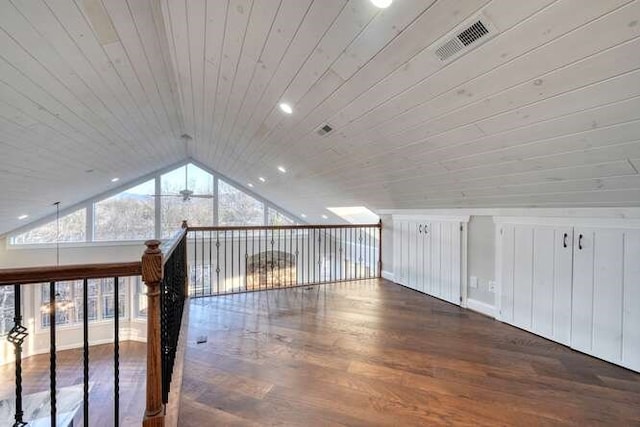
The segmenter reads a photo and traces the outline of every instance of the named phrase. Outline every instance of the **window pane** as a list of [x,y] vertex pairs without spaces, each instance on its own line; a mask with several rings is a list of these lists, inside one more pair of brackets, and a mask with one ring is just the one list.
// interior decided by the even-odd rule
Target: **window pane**
[[295,221],[289,217],[275,210],[276,209],[269,208],[268,213],[269,225],[295,225]]
[[151,180],[95,204],[95,217],[94,240],[143,240],[153,238],[155,227],[155,206],[154,199],[151,195],[155,193],[155,181]]
[[136,289],[137,314],[137,317],[143,318],[147,318],[147,309],[148,305],[147,292],[147,287],[142,281],[141,277],[135,277]]
[[[161,194],[166,195],[160,199],[161,207],[161,229],[163,238],[171,237],[180,226],[183,220],[187,220],[191,226],[206,226],[213,225],[213,213],[214,209],[213,196],[213,176],[207,172],[191,164],[189,164],[161,176]],[[179,193],[185,189],[193,192],[194,196],[210,196],[208,197],[192,197],[187,200]]]
[[219,197],[219,225],[264,225],[264,205],[260,202],[252,197],[219,179],[218,189]]
[[59,224],[60,228],[59,240],[57,237],[58,233],[57,223],[55,220],[22,234],[12,237],[12,244],[32,244],[55,243],[56,241],[65,242],[77,242],[86,241],[86,209],[81,209],[72,213],[60,218]]
[[[55,284],[56,297],[55,295],[55,311],[56,325],[68,325],[77,323],[78,319],[77,317],[76,302],[74,296],[74,292],[78,283],[82,286],[82,282],[61,282]],[[50,315],[51,309],[50,305],[49,284],[41,284],[41,304],[40,308],[41,316],[41,327],[49,327],[50,323]]]
[[14,311],[15,307],[14,290],[14,286],[0,286],[0,336],[4,336],[10,331],[14,324]]
[[[114,287],[114,279],[101,279],[102,305],[102,318],[105,319],[113,318],[115,314]],[[125,317],[126,287],[124,283],[120,282],[118,287],[119,291],[118,305],[119,307],[119,317],[121,318]]]

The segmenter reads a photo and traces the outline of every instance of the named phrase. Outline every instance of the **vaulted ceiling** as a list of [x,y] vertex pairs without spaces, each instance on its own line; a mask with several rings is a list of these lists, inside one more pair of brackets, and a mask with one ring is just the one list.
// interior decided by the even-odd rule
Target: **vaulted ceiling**
[[[254,191],[293,212],[308,212],[312,222],[332,206],[366,206],[372,209],[448,207],[587,206],[639,206],[640,200],[640,1],[621,0],[395,0],[388,9],[378,9],[368,0],[5,0],[0,5],[0,234],[21,225],[16,216],[27,212],[34,218],[50,212],[52,201],[69,205],[110,189],[112,176],[125,182],[191,157],[240,183],[253,183]],[[442,61],[442,46],[479,20],[489,33]],[[287,115],[277,107],[282,101],[291,105],[294,113]],[[334,130],[319,136],[318,129],[327,124]]]

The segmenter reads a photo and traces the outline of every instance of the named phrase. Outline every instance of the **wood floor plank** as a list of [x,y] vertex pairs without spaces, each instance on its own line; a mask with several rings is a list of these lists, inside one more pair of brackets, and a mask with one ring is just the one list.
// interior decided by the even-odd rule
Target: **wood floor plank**
[[[146,344],[132,341],[120,342],[120,426],[140,426],[144,414],[146,374]],[[90,366],[90,381],[92,385],[89,398],[89,418],[91,426],[113,426],[113,371],[113,344],[90,346],[89,354]],[[23,396],[30,394],[49,390],[49,353],[24,358],[22,363],[23,375]],[[57,351],[57,389],[77,384],[83,384],[83,349]],[[15,398],[14,364],[0,365],[0,400]],[[75,425],[83,426],[81,406]]]
[[[301,425],[389,426],[434,425],[632,425],[640,423],[640,375],[486,317],[383,280],[370,280],[197,299],[192,300],[179,419],[181,425]],[[197,344],[196,337],[208,336],[207,343]]]

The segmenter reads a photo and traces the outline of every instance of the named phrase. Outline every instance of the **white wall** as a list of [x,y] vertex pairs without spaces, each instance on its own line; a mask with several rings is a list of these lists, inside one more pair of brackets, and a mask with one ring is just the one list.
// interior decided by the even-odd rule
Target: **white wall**
[[[111,243],[97,244],[82,244],[60,245],[60,265],[111,262],[123,262],[139,260],[145,247],[141,241],[123,244]],[[29,336],[23,347],[23,357],[49,352],[49,330],[39,328],[40,314],[39,310],[38,285],[26,285],[22,287],[23,313],[23,323],[28,329]],[[0,268],[14,268],[52,265],[56,264],[56,247],[37,248],[24,246],[19,248],[8,247],[5,239],[0,239]],[[135,318],[134,301],[134,285],[130,279],[123,279],[123,285],[127,287],[126,319],[120,319],[120,340],[146,341],[146,320]],[[60,350],[82,346],[82,324],[68,326],[58,326],[56,333],[56,344]],[[90,323],[89,338],[91,344],[99,344],[113,342],[113,320]],[[5,338],[0,338],[0,365],[14,361],[13,345],[7,342]]]
[[[495,236],[495,225],[491,216],[471,216],[468,225],[468,258],[467,262],[468,268],[468,298],[474,300],[493,306],[495,302],[495,292],[490,289],[490,282],[495,281],[495,251],[496,247]],[[471,288],[471,277],[476,277],[478,281],[478,288]]]

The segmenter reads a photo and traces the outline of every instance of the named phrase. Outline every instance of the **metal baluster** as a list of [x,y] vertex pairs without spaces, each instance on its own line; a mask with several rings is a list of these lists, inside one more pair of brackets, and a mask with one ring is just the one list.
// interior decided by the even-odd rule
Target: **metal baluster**
[[281,248],[281,234],[280,229],[277,229],[278,241],[278,246],[277,244],[278,249],[277,253],[277,257],[276,259],[278,263],[277,265],[278,283],[278,287],[282,286],[281,268],[280,266],[281,262],[280,258]]
[[312,264],[313,270],[313,283],[316,283],[316,272],[315,263],[316,256],[315,235],[315,228],[312,229],[313,234],[313,238],[311,239],[310,239],[312,247],[312,253],[313,255],[311,259],[312,261],[311,266]]
[[21,285],[17,284],[14,287],[14,325],[8,335],[7,340],[14,345],[15,363],[15,389],[16,393],[14,421],[13,427],[21,427],[27,425],[23,420],[22,395],[22,345],[28,335],[27,330],[22,324],[21,301]]
[[[298,264],[298,263],[300,259],[300,250],[298,242],[300,241],[300,229],[296,228],[296,259],[295,257],[296,265],[296,285],[304,283],[304,267],[302,263]],[[298,276],[298,265],[301,265],[300,266],[300,271],[303,275],[302,276]],[[300,277],[300,280],[298,280],[298,277]]]
[[50,403],[51,425],[52,427],[56,427],[57,422],[56,415],[56,300],[55,302],[56,296],[55,282],[50,282],[49,308],[50,336]]
[[344,280],[344,276],[343,257],[343,244],[344,236],[343,238],[344,233],[344,229],[340,227],[339,231],[340,235],[339,247],[340,271],[340,281]]
[[363,244],[362,228],[359,229],[358,245],[357,250],[358,248],[358,264],[357,262],[358,268],[357,276],[360,280],[362,277],[362,273],[363,273],[362,269],[363,265],[363,257],[362,255],[363,251],[362,242]]
[[271,231],[271,239],[270,244],[271,248],[270,253],[271,251],[271,261],[270,265],[271,275],[271,287],[273,290],[274,286],[274,239],[274,235],[273,230],[269,230]]
[[223,292],[227,294],[227,241],[227,230],[224,230],[224,287]]
[[83,408],[84,426],[89,426],[89,346],[88,303],[88,280],[84,278],[83,285]]
[[[194,257],[193,262],[193,270],[194,274],[193,275],[193,279],[194,293],[196,297],[198,296],[197,275],[197,255],[196,257],[197,251],[197,231],[194,231],[193,234],[193,243],[194,241],[193,250]],[[191,274],[188,275],[191,276]]]
[[[256,264],[255,266],[256,259],[255,254],[256,256],[255,249],[255,229],[252,229],[252,251],[251,249],[253,263],[252,264],[253,269],[251,273],[252,273],[252,289],[256,290]],[[260,262],[258,256],[258,263]],[[259,279],[258,277],[258,281],[259,283]],[[259,284],[258,287],[259,289]]]
[[240,289],[242,284],[241,283],[241,234],[241,230],[238,230],[238,270],[237,277],[238,289]]
[[119,426],[119,281],[118,277],[114,277],[114,299],[115,303],[114,310],[114,425]]
[[216,294],[220,294],[220,241],[219,236],[220,232],[219,230],[216,230]]
[[[261,246],[262,238],[262,234],[261,230],[258,230],[258,270],[259,274],[258,281],[258,289],[262,289],[262,281],[261,283],[262,275],[262,244]],[[266,264],[265,266],[265,275],[266,273]],[[265,258],[265,265],[266,263],[266,256]],[[266,287],[266,282],[265,285]]]
[[201,231],[201,277],[202,287],[203,297],[205,294],[205,276],[204,272],[205,262],[205,248],[204,239],[205,239],[204,235],[204,231]]
[[323,232],[324,239],[323,244],[324,249],[323,262],[323,281],[325,282],[327,281],[326,270],[327,258],[327,254],[326,249],[327,251],[327,229],[324,229]]
[[231,232],[231,244],[230,253],[231,261],[230,259],[231,265],[231,280],[232,292],[235,285],[234,276],[234,230],[230,230]]
[[209,230],[209,239],[208,243],[209,249],[209,262],[208,266],[209,274],[209,291],[208,296],[212,295],[213,274],[212,263],[212,232],[213,231]]
[[245,258],[244,279],[244,290],[247,291],[248,273],[248,262],[249,258],[248,251],[248,230],[245,229]]

